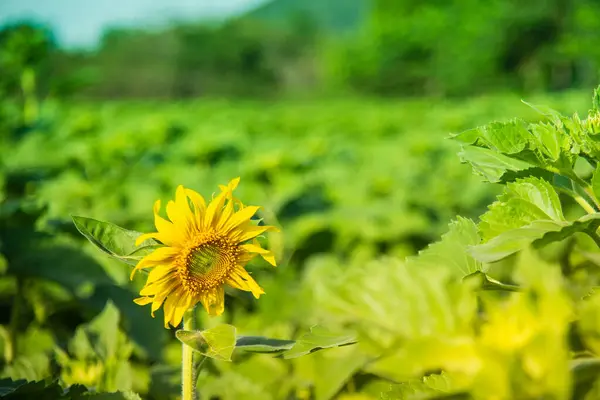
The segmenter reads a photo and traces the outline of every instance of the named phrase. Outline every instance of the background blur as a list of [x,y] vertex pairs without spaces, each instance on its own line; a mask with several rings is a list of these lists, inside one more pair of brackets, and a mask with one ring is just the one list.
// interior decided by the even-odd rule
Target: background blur
[[[104,391],[132,390],[152,399],[173,399],[179,391],[179,346],[172,332],[162,328],[162,311],[152,320],[148,307],[142,308],[132,302],[144,279],[129,281],[129,267],[101,255],[76,232],[69,215],[90,216],[141,231],[151,231],[153,200],[171,198],[180,183],[209,196],[221,184],[241,175],[239,197],[247,204],[264,205],[264,219],[283,227],[283,234],[269,238],[281,264],[276,271],[257,261],[251,269],[268,294],[257,301],[239,291],[227,294],[225,315],[217,321],[198,313],[204,327],[221,321],[235,324],[240,333],[287,338],[329,318],[312,291],[316,281],[336,280],[336,273],[383,255],[409,256],[437,239],[454,216],[477,217],[497,194],[494,185],[483,185],[459,159],[457,145],[444,139],[449,135],[494,120],[519,116],[531,121],[540,117],[518,101],[522,98],[568,113],[587,111],[591,91],[600,81],[600,2],[593,0],[472,0],[450,1],[385,0],[238,0],[104,1],[100,2],[4,0],[0,3],[0,348],[2,378],[35,380],[59,376],[63,385],[79,383]],[[383,379],[362,369],[362,360],[349,357],[345,348],[288,362],[267,355],[241,356],[233,364],[209,362],[200,377],[203,398],[244,399],[327,399],[355,393],[377,399]],[[97,351],[103,338],[118,327],[120,334],[109,351]]]

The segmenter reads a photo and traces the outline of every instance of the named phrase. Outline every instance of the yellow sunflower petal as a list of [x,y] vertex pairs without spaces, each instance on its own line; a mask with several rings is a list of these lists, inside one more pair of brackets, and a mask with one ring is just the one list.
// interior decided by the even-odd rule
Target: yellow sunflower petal
[[272,252],[263,248],[259,246],[257,242],[256,242],[252,244],[248,244],[240,245],[241,248],[249,252],[257,253],[262,256],[265,260],[271,264],[271,265],[276,266],[276,261]]
[[229,190],[232,191],[236,189],[240,181],[240,177],[236,177],[229,182],[227,186],[223,185],[219,185],[220,190],[223,191]]
[[169,329],[169,323],[173,323],[172,322],[173,317],[179,296],[176,295],[176,292],[174,292],[169,295],[164,303],[163,307],[164,315],[164,322],[165,328]]
[[135,244],[136,246],[140,246],[143,242],[149,239],[155,239],[161,241],[160,236],[161,238],[161,234],[158,232],[151,232],[153,233],[148,233],[140,235],[136,240]]
[[140,295],[145,296],[158,295],[159,293],[167,291],[168,288],[173,285],[174,282],[180,282],[177,278],[170,276],[165,279],[161,279],[157,281],[150,284],[145,285],[140,291]]
[[176,255],[179,253],[179,250],[171,247],[160,247],[140,260],[133,270],[130,276],[130,280],[134,278],[135,273],[139,270],[155,266],[160,264],[167,263]]
[[184,313],[190,308],[192,301],[192,296],[186,293],[183,293],[180,298],[173,315],[173,326],[177,326],[181,323]]
[[226,281],[227,284],[233,287],[241,290],[248,291],[252,292],[255,298],[259,298],[261,294],[265,293],[264,291],[243,267],[238,266],[235,271],[231,273]]
[[168,221],[160,216],[159,213],[161,203],[160,200],[157,200],[154,205],[155,226],[160,236],[159,240],[164,244],[168,246],[174,246],[179,244],[183,242],[183,235],[177,230],[172,222]]
[[[223,225],[223,231],[227,232],[241,225],[249,223],[250,219],[256,214],[256,212],[261,208],[257,206],[248,206],[231,215],[228,219]],[[233,202],[231,202],[231,203],[233,207]]]
[[214,228],[219,231],[223,230],[234,214],[235,210],[234,209],[234,205],[233,198],[231,192],[229,192],[227,198],[227,202],[224,207],[219,216],[219,212],[215,216],[216,223],[214,224]]
[[196,220],[196,225],[200,230],[203,225],[203,217],[206,211],[206,203],[203,197],[198,193],[190,189],[185,189],[185,193],[190,199],[195,208],[194,212]]
[[135,303],[142,306],[149,304],[153,302],[153,298],[151,297],[141,297],[139,298],[134,299],[134,300]]
[[175,201],[169,201],[166,208],[168,217],[173,223],[176,229],[186,237],[187,239],[193,231],[195,227],[195,217],[190,208],[185,190],[183,186],[179,185],[176,191],[176,196]]
[[228,192],[227,191],[223,191],[212,200],[209,204],[204,215],[203,222],[203,228],[206,229],[213,227],[218,220],[222,209],[226,200]]
[[213,316],[217,316],[222,314],[224,310],[224,290],[222,286],[217,287],[202,293],[199,296],[199,300],[203,305],[208,314]]
[[167,277],[171,273],[174,271],[173,266],[169,264],[164,264],[158,266],[151,270],[146,281],[146,285],[149,285],[162,279]]
[[174,281],[169,285],[165,286],[163,290],[154,296],[154,300],[152,304],[151,311],[152,317],[154,317],[154,313],[159,309],[167,297],[169,295],[170,295],[174,288],[179,285],[179,281]]
[[258,226],[248,223],[247,225],[243,225],[238,227],[234,229],[230,232],[231,237],[239,243],[255,238],[263,233],[268,231],[279,232],[279,229],[273,226],[264,225],[262,226]]

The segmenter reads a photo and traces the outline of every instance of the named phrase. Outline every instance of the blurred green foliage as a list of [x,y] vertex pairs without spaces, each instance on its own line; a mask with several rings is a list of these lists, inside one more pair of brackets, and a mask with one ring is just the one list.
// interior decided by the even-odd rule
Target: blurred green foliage
[[[50,52],[68,64],[64,77],[85,65],[107,82],[86,90],[104,96],[192,96],[201,93],[254,94],[280,88],[275,59],[285,52],[288,61],[317,48],[318,29],[308,47],[302,36],[275,36],[274,50],[265,52],[264,32],[243,20],[216,28],[181,26],[164,33],[125,32],[109,34],[97,55],[54,54],[52,41],[23,25],[4,36],[0,140],[0,379],[0,394],[9,398],[135,398],[170,399],[178,394],[180,346],[173,332],[162,328],[160,310],[156,320],[132,301],[143,280],[128,281],[130,268],[97,252],[76,230],[70,215],[89,215],[141,231],[151,230],[153,200],[170,198],[178,183],[205,193],[233,176],[242,175],[239,197],[247,203],[263,205],[262,218],[285,229],[268,237],[281,265],[275,272],[258,262],[251,267],[268,294],[256,302],[244,292],[228,292],[225,316],[210,319],[201,311],[195,316],[203,329],[229,322],[244,336],[263,336],[309,342],[303,353],[312,351],[310,335],[328,338],[319,329],[304,333],[317,323],[359,337],[359,343],[290,360],[269,354],[227,353],[234,363],[206,360],[198,377],[201,398],[291,399],[577,398],[596,399],[600,389],[598,353],[598,245],[586,234],[597,227],[596,216],[581,217],[570,193],[590,196],[547,176],[550,171],[579,174],[598,188],[593,161],[597,155],[598,115],[585,120],[567,119],[545,109],[546,125],[528,125],[545,117],[519,102],[517,95],[500,95],[464,100],[390,100],[350,97],[341,100],[283,101],[253,100],[119,101],[103,103],[63,99],[70,92],[43,88],[62,78],[43,71]],[[213,46],[212,53],[177,52],[182,73],[161,86],[152,86],[166,75],[156,74],[143,46],[171,51],[182,37],[193,47],[201,37]],[[530,98],[562,111],[586,111],[588,93],[567,92]],[[436,83],[424,92],[463,94],[461,82],[420,60],[412,71],[428,68]],[[382,82],[382,74],[362,75],[375,80],[359,89],[372,93],[418,93],[411,80]],[[382,22],[386,4],[378,3],[372,16],[376,41],[387,35],[396,40],[394,29]],[[495,87],[554,88],[553,78],[535,87],[526,78],[511,83],[500,73]],[[449,4],[415,5],[415,24],[429,14],[439,17]],[[516,116],[522,118],[470,130],[445,141],[449,133]],[[422,37],[442,37],[438,25],[429,24]],[[460,160],[470,164],[478,175],[499,185],[484,185]],[[483,214],[479,224],[462,217],[447,225],[457,214],[473,218]],[[224,51],[228,40],[239,44],[234,53]],[[502,189],[503,193],[484,215],[485,208]],[[594,3],[574,2],[574,7],[595,7]],[[583,62],[595,63],[591,49]],[[454,34],[469,36],[466,25]],[[284,45],[296,37],[299,47]],[[200,65],[207,69],[192,80]],[[587,84],[582,80],[570,80],[569,85]],[[518,202],[527,212],[511,207]]]

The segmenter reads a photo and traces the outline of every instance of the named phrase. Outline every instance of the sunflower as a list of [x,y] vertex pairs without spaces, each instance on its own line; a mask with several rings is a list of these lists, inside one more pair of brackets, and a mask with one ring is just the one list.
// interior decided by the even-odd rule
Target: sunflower
[[235,178],[226,186],[220,185],[221,192],[207,205],[203,197],[195,191],[179,186],[176,191],[175,201],[169,201],[166,210],[169,221],[159,216],[160,200],[156,201],[154,208],[156,232],[141,235],[136,242],[137,246],[148,239],[154,239],[163,244],[138,262],[131,275],[131,280],[138,270],[151,269],[145,285],[140,292],[141,297],[134,300],[139,305],[152,304],[151,311],[153,315],[164,303],[165,327],[179,325],[186,310],[201,302],[209,315],[220,315],[224,310],[224,285],[250,292],[257,298],[265,292],[244,268],[245,264],[255,256],[260,255],[269,263],[276,266],[272,252],[262,248],[256,240],[257,236],[269,230],[277,230],[272,226],[258,226],[251,219],[260,207],[254,206],[245,206],[232,195],[239,182],[239,178]]

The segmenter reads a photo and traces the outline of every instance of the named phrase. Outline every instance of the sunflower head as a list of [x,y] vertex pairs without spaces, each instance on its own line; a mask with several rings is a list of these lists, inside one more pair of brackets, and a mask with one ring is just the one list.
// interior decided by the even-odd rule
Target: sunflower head
[[220,184],[220,192],[208,205],[201,195],[180,185],[176,191],[175,200],[167,203],[166,209],[168,220],[159,215],[160,201],[156,201],[154,208],[156,232],[141,235],[137,240],[137,245],[152,237],[163,245],[142,259],[133,270],[131,279],[138,270],[150,269],[146,283],[135,302],[140,305],[152,304],[151,309],[152,314],[163,305],[165,316],[165,327],[179,325],[185,311],[200,302],[210,315],[220,315],[224,309],[224,285],[251,292],[257,299],[264,291],[244,268],[247,262],[258,254],[272,265],[276,265],[273,254],[259,245],[255,237],[269,230],[276,230],[274,226],[256,225],[251,219],[260,207],[245,206],[232,195],[239,182],[237,177],[226,186]]

